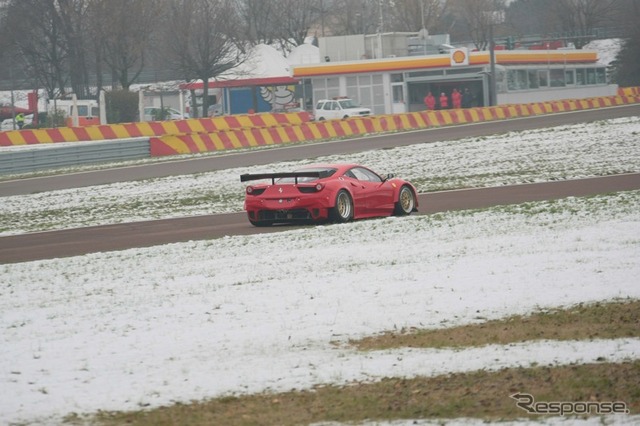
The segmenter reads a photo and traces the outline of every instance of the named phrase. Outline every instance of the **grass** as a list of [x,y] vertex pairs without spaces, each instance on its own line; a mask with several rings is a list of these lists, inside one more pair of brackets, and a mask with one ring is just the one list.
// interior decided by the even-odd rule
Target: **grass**
[[576,402],[624,402],[631,415],[640,413],[640,391],[637,385],[640,381],[640,361],[620,363],[603,363],[556,367],[514,368],[504,369],[496,372],[488,371],[446,375],[431,378],[419,377],[411,379],[388,378],[374,383],[356,383],[344,387],[326,386],[304,391],[294,391],[283,393],[225,397],[209,401],[175,405],[152,410],[121,413],[113,412],[101,412],[93,419],[102,425],[288,425],[298,425],[319,422],[358,422],[369,420],[480,418],[486,420],[511,420],[521,418],[538,419],[544,416],[529,414],[517,407],[510,395],[521,392],[533,395],[537,402],[571,401]]
[[[354,383],[347,386],[320,386],[310,390],[223,397],[211,400],[131,412],[99,412],[91,420],[102,425],[208,425],[213,424],[236,425],[298,425],[319,422],[358,422],[376,420],[477,418],[485,420],[544,419],[542,415],[532,415],[517,407],[512,395],[516,393],[529,393],[539,402],[569,401],[574,402],[624,402],[631,414],[640,414],[640,361],[609,363],[604,359],[599,363],[564,366],[540,366],[444,375],[435,377],[389,378],[374,383]],[[538,339],[578,339],[640,337],[640,301],[625,300],[615,302],[584,305],[491,321],[473,325],[433,331],[413,330],[408,333],[391,333],[350,342],[363,351],[404,346],[437,347],[449,346],[464,347],[495,343],[499,344]],[[72,415],[66,419],[70,424],[87,420]]]
[[581,304],[571,308],[539,312],[524,316],[518,315],[503,319],[450,328],[433,330],[402,330],[398,332],[387,332],[377,336],[372,336],[349,342],[360,350],[377,350],[401,347],[432,348],[480,346],[491,344],[507,344],[526,341],[546,339],[553,340],[573,340],[606,339],[633,337],[640,337],[640,301],[621,301],[612,303],[598,303],[591,305]]

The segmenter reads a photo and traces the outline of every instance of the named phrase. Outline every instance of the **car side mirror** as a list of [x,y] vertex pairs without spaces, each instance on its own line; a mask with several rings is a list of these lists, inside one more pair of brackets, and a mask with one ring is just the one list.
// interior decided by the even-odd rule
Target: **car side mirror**
[[395,177],[395,175],[390,173],[386,175],[385,180],[386,181],[391,179]]

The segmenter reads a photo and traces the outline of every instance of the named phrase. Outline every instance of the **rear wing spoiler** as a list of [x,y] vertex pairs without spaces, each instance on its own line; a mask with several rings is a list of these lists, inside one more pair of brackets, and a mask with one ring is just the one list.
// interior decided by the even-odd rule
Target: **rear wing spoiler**
[[298,182],[298,178],[303,177],[313,177],[318,178],[322,177],[324,173],[320,171],[311,171],[307,172],[300,172],[278,173],[251,174],[242,174],[240,177],[240,181],[243,182],[254,180],[271,179],[273,184],[275,184],[275,180],[281,178],[295,178],[295,184],[299,183]]

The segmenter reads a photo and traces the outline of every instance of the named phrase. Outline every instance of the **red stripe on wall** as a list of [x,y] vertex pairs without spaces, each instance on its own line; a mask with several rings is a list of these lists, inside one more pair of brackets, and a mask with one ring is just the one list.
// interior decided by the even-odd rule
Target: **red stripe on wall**
[[88,133],[86,128],[80,127],[74,127],[76,128],[72,128],[73,132],[76,136],[76,138],[80,141],[91,141],[92,139]]
[[152,157],[159,156],[174,155],[178,154],[177,152],[165,143],[159,138],[152,137],[154,138],[150,138],[150,153]]
[[253,126],[262,127],[266,127],[264,120],[261,115],[250,115],[249,118]]
[[321,138],[329,138],[330,136],[328,131],[327,130],[326,125],[327,127],[327,122],[325,121],[323,121],[318,123],[317,128],[321,136]]
[[398,130],[405,129],[405,127],[404,123],[402,119],[399,115],[393,115],[392,118],[396,129]]
[[347,123],[352,134],[356,135],[360,133],[360,131],[358,127],[358,122],[361,122],[361,120],[347,120]]
[[36,135],[33,131],[29,130],[23,130],[19,133],[23,138],[27,144],[36,144],[40,143],[36,136]]
[[189,152],[194,153],[200,152],[200,151],[192,136],[188,135],[181,135],[183,136],[179,136],[179,139],[185,143],[189,150]]
[[409,124],[410,128],[416,128],[420,127],[416,119],[416,116],[413,114],[408,114],[407,117]]
[[366,118],[362,120],[362,124],[364,125],[366,133],[372,133],[375,131],[373,123],[373,120],[370,118]]
[[179,132],[184,133],[193,133],[192,129],[190,128],[189,123],[185,120],[178,120],[174,122]]
[[307,123],[303,123],[300,128],[305,139],[310,140],[316,139],[315,138],[313,132],[312,132],[309,124]]
[[240,128],[241,126],[237,118],[232,116],[227,116],[226,118],[225,116],[225,121],[231,129],[232,128]]
[[282,142],[282,140],[276,128],[271,127],[266,129],[269,133],[273,141],[273,142],[277,144]]
[[211,133],[217,130],[216,126],[214,124],[214,120],[210,119],[199,119],[198,121],[206,132]]
[[161,122],[154,121],[152,122],[148,122],[149,125],[154,135],[159,136],[161,136],[167,134],[167,133],[164,127]]
[[0,132],[0,146],[11,146],[13,145],[9,139],[8,136],[8,134],[4,132]]
[[104,139],[116,139],[117,137],[113,130],[111,126],[107,125],[102,125],[98,127],[98,128],[102,135],[103,135]]
[[340,123],[341,121],[336,120],[332,120],[330,123],[330,124],[333,128],[337,136],[344,137],[346,134]]
[[222,142],[225,149],[233,149],[235,148],[232,143],[227,132],[223,131],[219,132],[218,131],[218,136],[219,136]]
[[299,139],[294,130],[291,126],[285,126],[287,127],[282,127],[287,135],[289,140],[292,141],[298,141]]
[[66,140],[65,139],[62,135],[59,129],[55,128],[51,129],[48,129],[47,132],[53,142],[63,142]]
[[256,141],[256,143],[260,146],[266,145],[266,141],[260,129],[258,128],[254,128],[250,129],[252,135]]
[[245,131],[239,129],[232,132],[235,135],[239,142],[242,147],[249,147],[249,141],[245,132]]
[[278,124],[290,124],[290,122],[285,114],[273,114],[273,116]]
[[126,123],[123,125],[128,134],[132,137],[139,137],[143,136],[137,123]]
[[198,134],[198,135],[205,146],[207,151],[213,151],[217,150],[217,149],[213,140],[210,134]]

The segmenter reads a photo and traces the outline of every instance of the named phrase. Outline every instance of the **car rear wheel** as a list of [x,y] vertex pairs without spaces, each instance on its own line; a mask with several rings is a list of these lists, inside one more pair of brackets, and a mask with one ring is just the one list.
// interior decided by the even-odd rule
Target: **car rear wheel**
[[394,214],[398,216],[409,215],[414,209],[416,204],[415,199],[415,195],[412,189],[409,186],[405,185],[400,189],[398,200],[395,204]]
[[345,190],[340,190],[336,197],[335,206],[330,209],[330,217],[333,222],[340,223],[344,223],[350,221],[353,217],[354,208],[353,207],[353,201],[349,193]]

